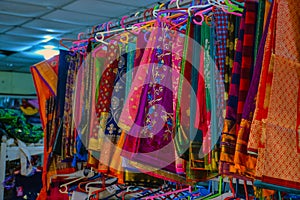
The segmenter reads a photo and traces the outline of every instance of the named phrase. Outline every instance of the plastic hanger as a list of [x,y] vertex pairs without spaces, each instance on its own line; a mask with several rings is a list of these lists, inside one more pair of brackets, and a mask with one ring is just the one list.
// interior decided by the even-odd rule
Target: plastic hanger
[[[214,194],[213,193],[209,194],[207,194],[207,195],[203,197],[197,198],[196,199],[206,200],[211,199],[218,197],[222,195],[222,188],[223,182],[223,178],[221,175],[219,178],[218,191],[218,193]],[[210,191],[209,189],[208,191]]]
[[239,2],[235,0],[231,0],[231,2],[233,2],[235,4],[241,6],[239,7],[244,7],[245,2],[244,4],[244,2]]
[[87,175],[85,170],[81,170],[77,172],[70,174],[72,175],[66,178],[67,179],[72,179],[77,176],[78,178],[69,182],[65,183],[61,185],[60,184],[59,191],[61,193],[68,193],[68,186],[85,178],[90,178],[94,176],[95,174],[95,172],[91,170],[92,171],[88,171]]
[[194,9],[199,9],[206,8],[212,6],[211,4],[206,4],[202,5],[190,6],[188,9],[188,15],[191,16],[192,16],[191,11]]
[[228,1],[230,0],[224,0],[225,3],[228,7],[227,11],[229,12],[233,12],[238,11],[239,12],[243,12],[243,9],[238,7],[237,5],[233,4],[230,2]]
[[177,6],[177,0],[171,0],[169,4],[169,6],[174,3],[176,3],[176,7],[178,8],[180,6]]
[[110,184],[108,185],[115,183],[117,180],[117,178],[110,178],[108,179],[104,179],[104,181],[103,183],[103,179],[99,181],[95,181],[87,183],[85,186],[85,191],[88,192],[89,192],[90,186],[93,185],[99,185],[104,184],[102,183],[106,184]]
[[114,33],[120,32],[128,30],[132,30],[133,29],[137,27],[135,27],[131,26],[133,27],[123,28],[117,29],[106,31],[101,32],[97,32],[94,37],[96,41],[100,42],[107,45],[108,43],[104,41],[105,37],[105,34]]
[[126,197],[126,195],[137,193],[139,193],[150,190],[150,188],[146,188],[133,186],[129,186],[126,190],[127,191],[123,193],[122,196],[122,200],[128,199]]
[[[100,184],[102,185],[102,188],[98,190],[92,192],[88,197],[89,200],[98,200],[99,198],[99,194],[104,191],[106,190],[106,185],[105,178],[106,177],[102,176],[102,180]],[[87,190],[87,187],[86,188]]]
[[181,0],[176,0],[176,5],[178,9],[180,8],[179,1]]
[[212,181],[209,181],[209,185],[207,190],[205,187],[197,185],[195,186],[196,190],[191,192],[182,192],[185,193],[181,196],[174,199],[175,200],[188,199],[186,198],[191,199],[196,199],[200,197],[204,197],[213,194],[210,192],[211,188]]
[[192,190],[192,188],[190,185],[189,187],[182,189],[177,190],[164,193],[165,194],[161,194],[150,196],[143,199],[148,200],[153,200],[157,198],[167,196],[178,193],[186,191],[189,191],[191,194]]
[[193,19],[193,22],[198,25],[202,25],[202,24],[204,20],[204,15],[203,14],[212,10],[213,7],[208,7],[210,8],[207,8],[203,10],[197,12],[194,16],[198,16],[202,19],[201,20],[200,22],[195,19]]

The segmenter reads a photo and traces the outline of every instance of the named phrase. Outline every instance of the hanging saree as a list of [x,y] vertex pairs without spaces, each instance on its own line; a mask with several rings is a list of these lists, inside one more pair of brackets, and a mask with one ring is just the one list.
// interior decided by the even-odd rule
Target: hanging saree
[[295,1],[287,0],[289,1],[278,1],[278,9],[276,21],[275,40],[274,52],[272,55],[272,61],[269,68],[273,68],[272,79],[270,83],[269,101],[267,113],[265,120],[262,120],[262,132],[261,139],[262,145],[259,147],[257,165],[257,174],[263,182],[295,189],[300,189],[299,185],[300,181],[300,168],[299,164],[300,160],[299,147],[297,132],[297,121],[299,117],[298,108],[299,110],[299,62],[300,58],[299,47],[299,39],[300,30],[298,25],[300,17]]
[[277,4],[275,0],[272,10],[271,8],[271,17],[269,27],[267,30],[266,44],[264,48],[264,52],[259,84],[257,94],[257,99],[255,109],[253,116],[250,133],[248,145],[248,152],[252,154],[258,154],[258,148],[263,146],[260,141],[262,134],[262,120],[266,118],[267,109],[268,107],[269,98],[270,84],[267,88],[267,81],[270,81],[272,78],[272,70],[273,70],[271,62],[271,54],[273,50],[274,46],[275,30],[274,28],[276,19],[277,11]]
[[261,72],[266,40],[270,22],[270,18],[272,13],[270,11],[266,24],[266,28],[264,33],[261,39],[261,41],[253,74],[248,94],[246,99],[241,122],[239,131],[238,132],[237,142],[235,156],[234,158],[235,166],[239,171],[241,173],[246,176],[254,177],[255,173],[256,161],[255,155],[247,154],[247,146],[249,139],[251,124],[253,117],[253,113],[255,109],[256,99],[257,92],[260,79]]
[[233,63],[234,61],[235,42],[236,38],[237,39],[235,36],[235,29],[239,28],[235,26],[236,17],[233,15],[229,15],[228,18],[228,22],[227,33],[228,35],[226,43],[226,53],[225,72],[224,80],[225,86],[225,95],[224,97],[226,102],[225,105],[227,105],[228,98],[229,94],[229,88],[231,80]]
[[[152,50],[156,36],[157,30],[155,28],[150,32],[149,40],[146,44],[144,37],[145,33],[141,31],[137,38],[135,58],[134,62],[133,75],[132,74],[133,81],[131,85],[130,91],[119,120],[118,125],[122,130],[129,131],[135,122],[140,102],[141,93],[144,86],[143,86],[146,75],[148,69],[148,65],[151,57]],[[153,25],[155,27],[158,25]],[[129,138],[134,139],[130,137],[130,135]]]
[[176,108],[175,117],[175,135],[174,142],[176,150],[176,154],[180,157],[185,160],[189,160],[189,153],[188,155],[190,139],[188,132],[189,132],[190,120],[189,115],[190,117],[189,103],[190,105],[190,87],[192,63],[193,37],[194,33],[193,31],[194,26],[192,22],[191,23],[191,18],[188,18],[186,29],[186,37],[184,38],[184,42],[182,58],[181,68],[178,86]]
[[74,107],[73,101],[74,95],[75,85],[77,73],[81,64],[82,60],[82,56],[78,53],[73,55],[72,55],[68,58],[70,63],[67,74],[66,88],[65,97],[64,111],[63,118],[63,134],[62,139],[63,137],[62,144],[62,157],[65,158],[73,156],[75,154],[76,150],[75,151],[76,131],[74,125],[73,113]]
[[236,46],[236,50],[235,54],[234,63],[232,70],[232,76],[230,86],[228,101],[226,108],[226,115],[223,128],[221,142],[220,166],[219,169],[220,173],[225,175],[230,174],[230,171],[235,172],[232,166],[234,159],[235,148],[236,140],[236,127],[235,123],[236,123],[238,100],[238,93],[240,82],[241,65],[244,35],[244,17],[242,17],[240,21],[240,28],[238,37],[238,41]]
[[[50,59],[39,63],[31,67],[30,70],[32,75],[38,99],[40,116],[44,133],[44,156],[43,165],[44,169],[46,169],[48,157],[48,150],[49,146],[48,145],[49,139],[47,133],[48,133],[47,129],[49,125],[49,122],[47,114],[47,100],[52,96],[56,95],[57,83],[58,66],[59,56],[56,56]],[[39,196],[38,199],[45,199],[46,195],[47,187],[47,171],[43,170],[42,178],[43,180],[43,187]]]
[[[56,100],[57,104],[56,110],[57,108],[57,127],[58,125],[57,132],[57,138],[53,148],[53,152],[58,155],[62,156],[62,160],[66,158],[66,155],[62,152],[66,151],[64,150],[71,147],[69,147],[70,142],[66,143],[64,142],[62,141],[66,139],[65,137],[63,125],[65,125],[64,120],[65,98],[68,95],[66,94],[67,88],[67,83],[68,73],[69,67],[71,67],[73,56],[76,58],[76,54],[73,53],[68,51],[62,50],[60,50],[59,58],[59,62],[57,92],[57,96]],[[66,146],[62,145],[64,143]]]
[[253,57],[254,59],[254,51],[253,49],[254,45],[255,33],[257,10],[258,3],[256,2],[246,1],[245,4],[245,11],[246,9],[245,17],[244,34],[243,47],[242,56],[241,71],[238,101],[237,116],[236,120],[237,130],[238,131],[242,116],[244,105],[248,92],[253,72],[254,62]]
[[[98,99],[91,95],[91,100],[88,102],[96,102],[95,107],[94,105],[95,112],[91,112],[91,115],[95,115],[91,127],[92,128],[90,132],[88,146],[90,150],[97,151],[101,151],[101,145],[105,136],[106,124],[109,116],[109,112],[111,103],[111,99],[113,91],[114,81],[115,81],[118,69],[119,55],[119,49],[117,45],[113,43],[110,43],[107,48],[108,48],[106,55],[106,59],[104,67],[103,73],[100,80],[99,85]],[[93,77],[95,73],[91,73],[89,77]],[[93,64],[86,67],[93,68]],[[91,81],[89,78],[87,81]]]
[[30,68],[33,78],[35,86],[37,93],[39,104],[39,108],[43,130],[46,126],[47,121],[46,118],[46,100],[51,96],[56,95],[57,83],[58,66],[59,60],[59,56],[56,56],[48,60],[36,64]]
[[[127,135],[137,135],[139,138],[135,144],[135,153],[128,157],[132,160],[137,161],[160,168],[168,167],[170,171],[174,171],[174,165],[170,164],[175,161],[174,149],[172,137],[173,137],[173,98],[171,80],[172,80],[171,59],[172,41],[170,36],[171,31],[159,24],[156,36],[154,49],[151,55],[151,59],[149,67],[147,71],[143,89],[141,95],[139,109],[137,116],[136,123],[131,128]],[[127,145],[124,144],[125,150],[127,150]]]
[[121,132],[122,130],[118,127],[117,123],[119,119],[125,101],[126,83],[126,73],[127,59],[126,46],[122,45],[120,47],[120,53],[117,71],[116,73],[116,77],[114,81],[113,90],[111,98],[111,102],[110,106],[109,115],[106,121],[105,136],[103,141],[100,145],[102,149],[100,153],[98,171],[107,174],[113,175],[122,178],[121,167],[122,167],[122,163],[120,155],[115,155],[116,151],[118,142],[120,138]]

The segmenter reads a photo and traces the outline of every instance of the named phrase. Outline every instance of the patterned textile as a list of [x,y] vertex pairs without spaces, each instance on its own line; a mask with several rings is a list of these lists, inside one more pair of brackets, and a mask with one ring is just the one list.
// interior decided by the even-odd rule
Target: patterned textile
[[218,69],[223,81],[225,78],[225,72],[226,52],[226,48],[227,34],[228,20],[228,16],[222,9],[218,8],[214,9],[213,10],[213,15],[215,23],[216,33],[216,48],[217,46],[216,53],[216,57],[215,55],[216,60],[216,64],[218,68]]
[[[56,56],[48,60],[36,64],[30,68],[38,98],[39,104],[39,111],[43,129],[45,134],[44,139],[44,153],[43,168],[45,169],[47,168],[48,158],[49,139],[48,135],[49,133],[48,128],[49,122],[47,112],[47,100],[52,96],[56,95],[57,83],[58,66],[59,56]],[[42,181],[43,179],[43,187],[39,196],[38,199],[44,199],[47,195],[47,170],[43,170]],[[54,105],[52,108],[55,109]]]
[[[185,37],[185,35],[181,34],[177,34],[177,38],[174,38],[174,42],[172,46],[172,81],[173,101],[173,115],[175,120],[176,118],[176,110],[178,99],[178,89],[180,77],[181,66],[183,54],[183,48]],[[184,173],[185,169],[185,161],[178,155],[176,155],[176,172],[180,174]]]
[[135,60],[136,50],[136,43],[128,43],[126,51],[127,53],[127,59],[126,76],[126,86],[125,100],[126,100],[130,91],[131,84],[133,79],[133,73]]
[[237,115],[238,97],[238,93],[240,82],[240,77],[242,57],[243,44],[244,34],[244,17],[242,17],[240,23],[240,27],[236,49],[234,63],[232,71],[232,76],[230,86],[229,94],[228,103],[226,107],[226,117],[224,122],[224,126],[221,139],[220,170],[219,168],[221,174],[225,174],[229,173],[229,163],[233,164],[234,158],[236,139],[236,128],[235,124]]
[[265,131],[264,130],[265,135],[262,136],[265,143],[265,148],[261,148],[264,152],[264,157],[258,156],[258,163],[263,162],[262,175],[262,181],[291,188],[300,189],[300,154],[297,150],[296,133],[297,109],[299,105],[298,101],[299,95],[300,67],[300,63],[276,55],[274,59],[274,69],[272,86],[271,88],[270,101],[268,113],[268,117],[264,123]]
[[267,19],[268,15],[265,16],[265,1],[259,1],[258,4],[257,18],[256,29],[255,37],[254,52],[254,62],[256,62],[256,59],[258,54],[258,50],[260,43],[263,31],[264,27],[265,29],[266,23],[264,26],[264,15]]
[[172,81],[173,99],[173,104],[174,118],[176,118],[176,114],[177,100],[177,94],[179,83],[181,66],[183,50],[184,41],[185,37],[183,34],[177,34],[176,38],[174,38],[174,42],[172,46]]
[[[114,82],[113,91],[111,98],[111,103],[110,108],[109,115],[106,122],[106,126],[104,140],[99,144],[101,147],[100,157],[98,169],[98,172],[109,173],[111,164],[113,160],[112,159],[113,153],[114,155],[115,146],[118,142],[119,138],[121,134],[121,129],[117,125],[125,100],[126,84],[126,78],[125,74],[126,74],[127,55],[124,50],[125,46],[122,46],[121,49],[117,72],[116,77]],[[121,162],[118,162],[120,166],[121,166]],[[113,161],[116,162],[116,160]]]
[[18,139],[25,143],[36,143],[43,139],[44,134],[43,130],[41,126],[29,123],[29,122],[21,110],[5,108],[0,108],[0,126],[1,136],[3,132],[6,136],[6,133],[9,137]]
[[272,81],[267,80],[267,84],[270,83],[269,101],[266,118],[262,119],[262,134],[260,139],[261,143],[258,150],[257,172],[256,175],[261,177],[262,181],[273,184],[292,188],[299,189],[300,177],[300,155],[297,149],[297,117],[297,111],[299,104],[299,69],[300,65],[299,60],[299,50],[300,30],[299,25],[300,21],[297,3],[291,0],[285,1],[278,1],[278,9],[276,21],[275,46],[275,54],[272,55],[273,62],[271,62],[270,68],[273,68]]
[[270,88],[270,82],[272,78],[273,65],[271,63],[271,55],[274,47],[275,29],[274,29],[277,13],[277,4],[278,3],[274,2],[271,19],[267,34],[266,43],[264,50],[264,55],[261,72],[259,85],[258,88],[256,106],[253,117],[250,133],[248,144],[248,152],[251,152],[253,154],[258,154],[258,148],[262,146],[260,141],[262,134],[262,121],[267,117]]
[[176,124],[175,129],[175,136],[174,141],[176,150],[178,155],[183,159],[188,160],[188,153],[187,149],[189,146],[189,134],[188,134],[190,123],[190,117],[189,119],[190,110],[189,112],[190,100],[189,96],[191,91],[187,89],[185,90],[182,88],[190,88],[191,74],[192,66],[193,44],[193,40],[192,40],[194,32],[194,25],[191,21],[191,18],[188,18],[186,31],[186,35],[184,43],[181,67],[181,72],[177,94],[177,99],[175,119]]
[[66,90],[65,99],[64,109],[63,120],[63,133],[62,148],[63,146],[62,153],[62,157],[65,158],[73,155],[75,151],[75,142],[76,136],[74,128],[73,111],[73,106],[74,106],[73,102],[75,85],[76,77],[78,71],[81,64],[81,60],[82,60],[80,55],[79,53],[69,57],[70,61],[70,63],[67,74]]
[[[149,62],[151,58],[151,54],[153,51],[154,42],[157,36],[157,28],[153,28],[150,34],[148,43],[145,43],[144,36],[145,33],[142,32],[138,35],[136,47],[136,52],[134,64],[133,76],[133,80],[127,100],[122,111],[118,125],[122,130],[129,131],[135,122],[140,102],[141,93],[144,86],[143,86],[145,79],[149,66]],[[157,27],[157,24],[153,26]]]
[[245,6],[246,13],[245,16],[245,28],[243,44],[242,59],[241,71],[240,82],[239,91],[238,104],[236,124],[237,124],[237,132],[241,121],[244,105],[248,92],[253,72],[254,59],[254,51],[253,49],[254,45],[256,22],[257,10],[257,6],[258,6],[256,2],[246,1]]
[[213,84],[212,87],[213,89],[211,94],[212,100],[212,107],[212,123],[211,128],[213,128],[212,133],[214,133],[211,141],[214,145],[221,134],[224,123],[225,111],[225,85],[224,87],[225,79],[225,71],[228,71],[225,69],[226,59],[226,45],[228,34],[227,30],[228,24],[228,15],[222,9],[218,8],[218,9],[213,10],[213,19],[215,27],[216,33],[215,32],[216,41],[215,46],[216,44],[215,62],[216,66],[214,72],[214,80],[215,87]]
[[39,109],[43,130],[46,126],[47,121],[46,118],[46,100],[51,96],[56,95],[57,83],[58,66],[59,60],[59,56],[56,56],[50,59],[36,64],[30,68],[33,78],[35,86],[37,93],[39,104]]
[[[142,94],[142,90],[145,86],[144,85],[145,77],[149,68],[151,55],[153,52],[154,43],[156,39],[157,28],[153,28],[153,30],[151,31],[148,43],[144,46],[144,37],[137,38],[137,46],[135,58],[134,68],[133,81],[128,95],[127,100],[122,111],[118,125],[121,129],[127,132],[130,131],[131,127],[136,123],[136,117],[138,113],[138,109],[141,102],[140,99]],[[126,154],[130,155],[131,153],[135,151],[136,146],[132,144],[137,144],[138,138],[137,136],[138,132],[133,134],[127,134],[125,138],[124,147],[126,146],[126,151],[122,151],[122,155]],[[153,27],[157,27],[157,23],[156,25]]]
[[[66,94],[67,88],[68,71],[72,64],[74,64],[72,60],[72,59],[76,59],[76,53],[70,52],[71,51],[60,50],[59,59],[58,79],[57,88],[57,95],[56,99],[57,105],[56,107],[57,111],[57,135],[55,145],[53,148],[53,152],[58,155],[62,156],[62,159],[65,159],[67,157],[65,153],[66,149],[70,148],[70,142],[66,143],[62,141],[66,139],[67,139],[64,130],[66,130],[62,127],[67,124],[64,121],[65,98],[65,97],[69,95],[74,92],[69,90],[68,89],[69,94]],[[68,124],[72,125],[72,121]],[[72,138],[68,138],[69,141]],[[78,62],[80,62],[79,59]],[[74,76],[76,75],[71,75]]]
[[244,174],[248,176],[254,177],[256,164],[256,158],[252,155],[247,153],[247,146],[249,138],[251,122],[253,117],[253,113],[255,109],[256,97],[257,92],[260,79],[262,65],[264,54],[264,50],[267,34],[268,27],[270,22],[271,13],[270,11],[266,24],[266,28],[261,41],[256,62],[254,69],[253,75],[243,111],[242,119],[238,133],[235,156],[234,159],[235,166],[239,171],[239,172]]
[[[110,43],[108,47],[107,55],[104,67],[105,68],[101,77],[99,84],[99,93],[97,101],[96,99],[95,111],[96,115],[92,125],[92,131],[90,131],[90,136],[88,146],[91,150],[99,151],[103,148],[101,148],[102,141],[105,136],[104,134],[106,129],[106,125],[109,115],[109,113],[114,85],[114,81],[115,81],[118,69],[119,55],[119,49],[116,44]],[[93,77],[94,75],[93,73],[88,77]],[[89,66],[93,68],[93,65]],[[89,101],[93,103],[93,100]],[[90,114],[94,114],[93,112]]]
[[224,82],[225,84],[225,96],[226,106],[227,104],[229,93],[229,88],[231,80],[232,73],[232,69],[234,61],[235,44],[235,40],[237,39],[235,36],[235,29],[239,28],[237,27],[235,27],[236,16],[232,15],[229,15],[228,18],[228,25],[227,29],[228,35],[226,44],[226,53],[225,72]]
[[[161,25],[158,29],[156,35],[157,37],[153,52],[151,55],[151,59],[144,85],[141,95],[140,102],[140,106],[137,115],[136,123],[131,128],[127,135],[133,135],[139,137],[135,146],[135,154],[130,155],[130,159],[156,167],[161,168],[165,168],[171,171],[175,171],[175,166],[171,163],[175,161],[173,135],[173,94],[170,88],[172,88],[172,84],[171,55],[172,41],[170,36],[171,32],[166,28]],[[127,150],[127,145],[124,145],[124,150]]]
[[[204,97],[205,99],[204,70],[204,50],[204,46],[205,41],[209,45],[207,40],[209,39],[209,35],[210,29],[206,23],[205,23],[200,26],[195,25],[194,30],[193,36],[195,41],[196,41],[193,45],[193,65],[191,77],[192,77],[191,82],[192,89],[190,92],[190,111],[189,144],[190,142],[189,149],[189,160],[187,168],[191,171],[200,170],[204,170],[203,159],[200,155],[202,155],[202,151],[201,147],[203,138],[202,137],[202,131],[197,127],[201,124],[199,121],[203,114],[207,115],[206,114],[203,109],[206,106]],[[195,94],[196,93],[197,100],[195,103]],[[206,30],[208,29],[208,31],[204,31],[204,27],[206,27]],[[188,178],[192,178],[189,174]],[[208,32],[209,34],[204,34]]]

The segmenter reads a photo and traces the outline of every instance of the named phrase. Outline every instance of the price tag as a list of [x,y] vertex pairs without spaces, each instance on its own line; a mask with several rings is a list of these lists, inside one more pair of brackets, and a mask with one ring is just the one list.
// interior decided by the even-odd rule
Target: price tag
[[120,189],[115,185],[111,185],[111,186],[106,187],[106,190],[110,193],[112,194],[116,192],[116,190]]

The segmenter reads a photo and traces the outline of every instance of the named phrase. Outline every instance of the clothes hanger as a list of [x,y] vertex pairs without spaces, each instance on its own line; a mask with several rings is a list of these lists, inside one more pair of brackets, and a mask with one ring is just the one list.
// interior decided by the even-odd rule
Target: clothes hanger
[[230,1],[237,5],[241,7],[245,7],[244,6],[245,3],[243,2],[239,2],[235,0],[232,0]]
[[[80,180],[87,178],[90,178],[94,176],[95,174],[95,172],[93,171],[89,171],[87,175],[86,172],[83,172],[83,174],[79,173],[80,174],[76,174],[82,176],[78,178],[69,182],[65,183],[61,185],[60,184],[59,191],[60,193],[64,193],[67,194],[68,192],[68,186],[74,183],[79,181]],[[70,179],[74,177],[70,176],[67,178],[65,179]]]
[[132,30],[136,28],[137,27],[135,27],[131,26],[133,27],[123,28],[117,29],[106,31],[101,32],[97,32],[94,37],[96,41],[100,42],[104,44],[108,45],[108,43],[104,41],[105,37],[105,34],[107,34],[121,32],[127,30]]
[[178,193],[186,191],[189,191],[191,194],[192,190],[191,186],[190,185],[189,187],[182,189],[172,191],[164,193],[165,194],[161,194],[150,196],[143,199],[148,200],[153,200],[157,198],[167,196]]
[[177,8],[180,8],[179,1],[181,0],[177,0],[176,3]]
[[104,175],[103,177],[102,175],[102,180],[101,185],[102,183],[102,188],[98,190],[92,192],[88,197],[89,200],[97,200],[99,199],[99,195],[101,192],[106,190],[105,179]]
[[[169,6],[174,3],[177,3],[177,2],[177,0],[171,0],[169,4]],[[178,8],[177,4],[176,5],[177,9]]]
[[223,178],[222,176],[219,177],[218,192],[219,193],[213,194],[214,193],[210,190],[207,190],[212,192],[211,194],[207,194],[207,195],[203,197],[197,198],[196,199],[206,200],[211,199],[218,197],[222,195],[222,188],[223,182]]
[[201,19],[201,21],[197,21],[194,17],[193,22],[198,25],[202,25],[202,24],[204,20],[204,15],[203,14],[212,10],[213,8],[214,7],[210,7],[208,8],[207,8],[203,10],[199,11],[195,14],[193,15],[195,16],[199,16]]
[[122,200],[125,200],[126,199],[126,195],[137,193],[139,193],[150,190],[150,188],[137,187],[135,186],[131,189],[130,190],[130,186],[129,186],[126,191],[126,193],[125,191],[122,195]]
[[117,182],[117,178],[111,177],[112,178],[104,179],[104,181],[102,177],[100,181],[96,181],[90,182],[85,185],[85,191],[88,192],[89,192],[91,184],[92,185],[99,185],[103,184],[102,185],[104,184],[102,183],[110,185],[116,182]]
[[183,192],[182,191],[183,195],[174,199],[175,200],[188,199],[186,198],[191,199],[196,199],[200,197],[204,197],[209,195],[211,194],[210,189],[211,191],[211,185],[212,181],[209,181],[209,185],[207,190],[204,186],[202,186],[196,185],[195,188],[196,188],[195,191],[190,192],[186,191],[188,192]]
[[91,181],[95,181],[102,178],[101,174],[97,174],[99,175],[95,175],[95,176],[90,178],[86,181],[83,181],[78,184],[78,189],[82,192],[87,192],[85,187],[86,185],[87,184],[91,182]]
[[188,9],[188,15],[191,16],[192,16],[191,10],[192,11],[194,9],[199,9],[206,8],[210,6],[212,6],[212,4],[208,3],[210,4],[198,5],[194,6],[190,6]]
[[228,1],[230,0],[224,0],[225,3],[228,7],[227,11],[230,12],[238,11],[239,12],[243,12],[243,9],[238,7],[237,5],[233,4],[230,2]]

